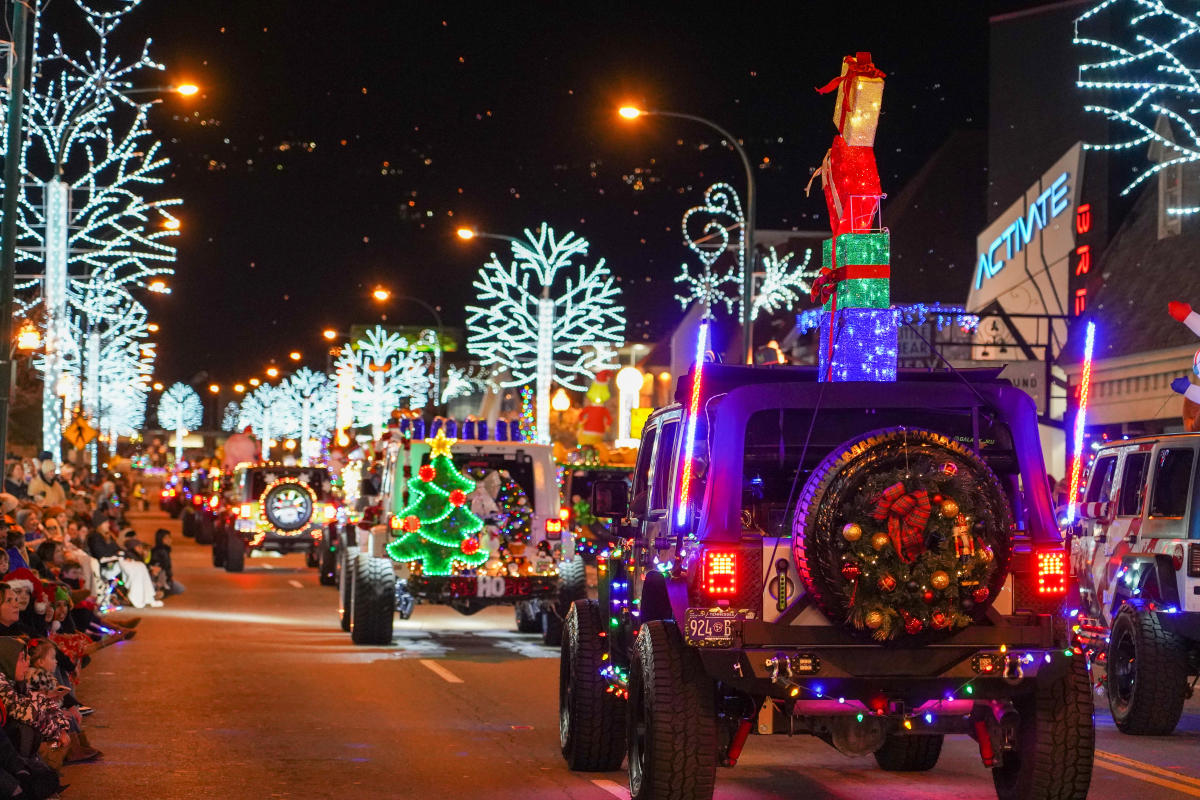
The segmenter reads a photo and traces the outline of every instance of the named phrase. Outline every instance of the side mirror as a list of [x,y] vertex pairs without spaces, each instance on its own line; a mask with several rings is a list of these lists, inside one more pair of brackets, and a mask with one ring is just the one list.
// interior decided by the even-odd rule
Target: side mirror
[[595,516],[602,519],[620,519],[626,517],[629,512],[628,486],[624,480],[598,480],[592,485],[591,504],[591,513]]

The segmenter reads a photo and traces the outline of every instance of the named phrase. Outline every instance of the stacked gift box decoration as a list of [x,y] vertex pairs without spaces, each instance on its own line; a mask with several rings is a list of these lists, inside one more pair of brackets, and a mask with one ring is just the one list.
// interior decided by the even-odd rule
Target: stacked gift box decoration
[[821,165],[820,173],[834,236],[823,244],[823,271],[814,284],[813,299],[823,304],[819,351],[820,379],[830,381],[895,381],[897,349],[897,322],[890,306],[890,237],[879,221],[881,189],[873,148],[885,76],[872,62],[870,53],[860,52],[843,60],[841,75],[817,91],[824,93],[838,91],[833,120],[839,131]]

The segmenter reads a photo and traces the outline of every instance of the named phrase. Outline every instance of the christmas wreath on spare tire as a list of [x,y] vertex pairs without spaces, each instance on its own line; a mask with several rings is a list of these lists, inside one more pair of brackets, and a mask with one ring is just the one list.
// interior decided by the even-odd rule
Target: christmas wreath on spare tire
[[923,429],[891,428],[868,432],[841,445],[823,459],[804,485],[794,517],[793,545],[801,579],[817,607],[833,621],[840,621],[881,641],[936,637],[979,620],[1004,583],[1010,560],[1012,515],[1009,502],[996,476],[976,452],[941,433]]

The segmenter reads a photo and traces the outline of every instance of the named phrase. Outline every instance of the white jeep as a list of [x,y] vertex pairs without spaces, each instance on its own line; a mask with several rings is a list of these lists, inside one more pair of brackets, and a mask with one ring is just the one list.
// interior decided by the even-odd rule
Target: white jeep
[[1099,449],[1092,467],[1071,542],[1071,562],[1080,582],[1081,606],[1075,613],[1074,633],[1094,664],[1105,667],[1105,687],[1114,721],[1119,729],[1128,734],[1165,735],[1174,731],[1200,670],[1200,507],[1196,502],[1199,474],[1196,465],[1200,434],[1170,434],[1115,442]]

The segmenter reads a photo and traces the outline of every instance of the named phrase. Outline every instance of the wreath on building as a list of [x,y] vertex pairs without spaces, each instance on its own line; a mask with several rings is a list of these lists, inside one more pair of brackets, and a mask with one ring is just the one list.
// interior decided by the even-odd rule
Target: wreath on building
[[943,434],[921,429],[896,428],[868,433],[842,445],[823,460],[805,485],[797,510],[793,541],[801,577],[817,605],[828,615],[881,641],[954,630],[980,618],[1003,584],[1010,556],[1011,513],[1008,500],[995,475],[977,453]]

